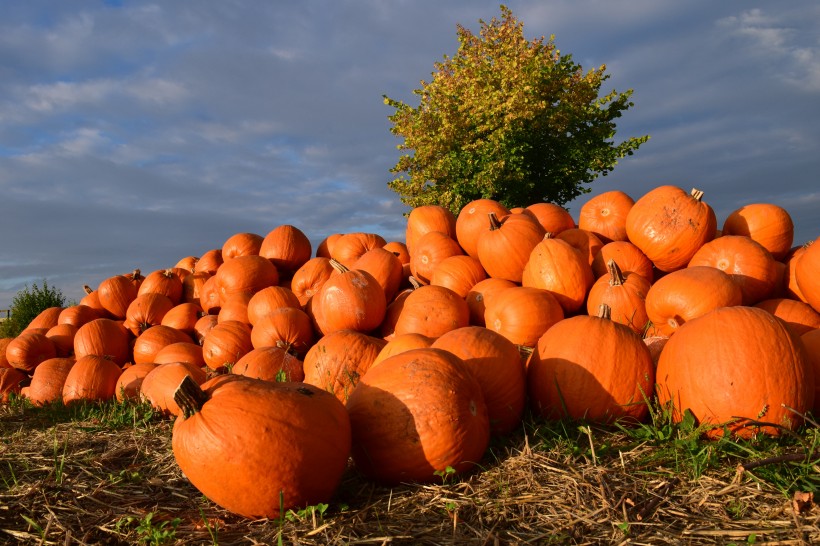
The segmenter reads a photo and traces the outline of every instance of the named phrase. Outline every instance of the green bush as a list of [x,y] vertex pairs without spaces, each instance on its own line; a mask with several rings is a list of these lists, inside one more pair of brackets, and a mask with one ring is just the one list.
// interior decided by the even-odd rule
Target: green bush
[[11,316],[0,324],[0,337],[17,337],[39,313],[50,307],[65,307],[65,298],[59,289],[48,285],[47,281],[44,279],[41,286],[33,282],[30,289],[27,285],[14,296],[11,306]]

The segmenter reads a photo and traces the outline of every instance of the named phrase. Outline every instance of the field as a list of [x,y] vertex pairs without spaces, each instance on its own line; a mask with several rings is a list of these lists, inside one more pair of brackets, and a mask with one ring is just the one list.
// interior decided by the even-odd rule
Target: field
[[810,420],[802,430],[773,439],[707,441],[689,419],[674,425],[663,411],[655,407],[650,423],[605,427],[578,422],[543,422],[527,416],[518,434],[493,441],[477,473],[456,477],[443,472],[440,484],[385,488],[365,481],[351,466],[332,502],[286,513],[280,520],[249,521],[232,515],[207,500],[181,474],[170,450],[173,422],[156,415],[149,406],[135,403],[108,403],[36,408],[17,398],[0,411],[0,544],[306,544],[310,545],[395,544],[446,545],[567,544],[820,544],[820,509],[813,505],[812,494],[820,489],[820,429]]

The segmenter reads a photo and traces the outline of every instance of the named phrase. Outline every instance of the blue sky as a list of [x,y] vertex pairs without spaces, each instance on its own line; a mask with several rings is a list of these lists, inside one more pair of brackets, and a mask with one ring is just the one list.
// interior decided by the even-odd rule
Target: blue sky
[[[412,90],[431,75],[434,62],[457,52],[456,24],[478,31],[480,20],[500,15],[499,3],[471,0],[324,1],[268,2],[205,0],[196,2],[102,1],[53,2],[31,0],[4,2],[0,22],[0,264],[0,309],[25,285],[45,279],[71,299],[80,299],[83,283],[94,287],[105,277],[139,268],[145,273],[173,265],[179,258],[217,248],[233,233],[248,231],[264,235],[279,224],[294,224],[315,242],[334,232],[375,231],[389,240],[403,240],[405,207],[386,186],[398,155],[382,94],[416,104]],[[557,47],[587,69],[605,64],[610,77],[605,89],[634,90],[634,105],[618,123],[618,140],[650,133],[651,140],[570,206],[573,216],[588,196],[619,188],[636,198],[661,183],[703,189],[720,222],[735,208],[752,202],[774,202],[788,209],[796,223],[796,244],[820,236],[820,3],[813,1],[511,0],[507,2],[529,38],[554,35]]]

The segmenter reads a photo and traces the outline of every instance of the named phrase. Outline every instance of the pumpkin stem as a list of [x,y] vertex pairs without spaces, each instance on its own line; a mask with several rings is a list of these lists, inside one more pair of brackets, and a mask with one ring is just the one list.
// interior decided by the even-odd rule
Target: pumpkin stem
[[534,347],[532,347],[521,345],[516,345],[517,348],[521,357],[525,359],[530,357],[533,353],[534,351]]
[[344,273],[349,271],[349,268],[344,265],[340,262],[334,259],[330,259],[330,265],[339,273]]
[[90,294],[94,291],[93,290],[89,285],[83,285],[83,290],[87,293],[85,294]]
[[494,231],[495,230],[500,229],[501,225],[502,225],[500,220],[498,218],[494,212],[489,212],[488,214],[490,225],[490,231]]
[[174,393],[174,400],[182,410],[184,419],[189,418],[201,409],[204,404],[209,398],[208,394],[200,388],[200,386],[187,374],[180,383]]
[[415,277],[411,275],[408,278],[409,283],[410,283],[413,290],[420,288],[423,284],[420,280]]
[[609,320],[611,320],[611,307],[605,303],[602,303],[599,307],[597,317]]
[[697,188],[693,188],[691,191],[691,196],[696,200],[700,202],[702,200],[704,193],[702,190],[698,190]]
[[543,239],[551,239],[555,238],[555,235],[551,232],[546,232]]
[[607,267],[610,277],[609,282],[610,286],[620,286],[624,284],[625,278],[622,271],[614,260],[610,259],[607,263]]

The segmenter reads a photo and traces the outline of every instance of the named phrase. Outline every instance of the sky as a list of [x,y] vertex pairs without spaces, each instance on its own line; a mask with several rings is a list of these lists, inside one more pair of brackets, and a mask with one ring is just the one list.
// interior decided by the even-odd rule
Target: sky
[[[407,209],[387,186],[402,141],[392,134],[383,95],[417,105],[413,91],[434,72],[434,63],[457,53],[457,24],[478,32],[480,21],[500,17],[500,3],[477,0],[303,0],[299,2],[202,0],[196,2],[3,0],[0,23],[0,309],[8,308],[17,291],[44,280],[74,303],[104,278],[139,268],[145,274],[222,245],[230,235],[246,231],[263,235],[282,224],[295,225],[316,245],[329,233],[376,232],[389,240],[403,240]],[[743,0],[508,0],[505,4],[523,24],[526,37],[554,36],[557,47],[585,69],[606,65],[607,79],[601,92],[633,90],[633,105],[617,122],[616,141],[649,133],[650,140],[568,206],[575,219],[581,204],[594,195],[619,188],[636,199],[656,186],[668,184],[703,190],[721,225],[728,213],[745,204],[767,202],[785,207],[796,222],[795,245],[820,236],[820,4],[814,0],[771,2]]]

